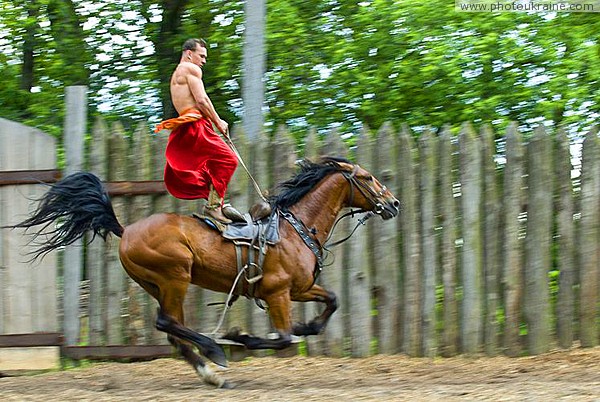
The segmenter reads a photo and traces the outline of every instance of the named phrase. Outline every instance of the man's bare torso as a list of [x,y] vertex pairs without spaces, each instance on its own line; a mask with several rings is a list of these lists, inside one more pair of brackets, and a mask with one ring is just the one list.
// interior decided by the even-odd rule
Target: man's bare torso
[[171,98],[174,106],[178,113],[182,114],[185,110],[196,107],[196,102],[190,88],[188,81],[188,77],[190,74],[194,74],[194,67],[198,68],[191,63],[183,62],[176,67],[170,81],[170,86]]

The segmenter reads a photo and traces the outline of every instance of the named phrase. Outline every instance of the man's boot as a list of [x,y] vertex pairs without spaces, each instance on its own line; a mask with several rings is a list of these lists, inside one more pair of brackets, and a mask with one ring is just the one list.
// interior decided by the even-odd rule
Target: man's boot
[[204,214],[211,217],[217,221],[224,224],[231,224],[232,220],[228,219],[222,212],[222,204],[223,200],[218,194],[211,184],[207,202],[207,203],[204,207]]

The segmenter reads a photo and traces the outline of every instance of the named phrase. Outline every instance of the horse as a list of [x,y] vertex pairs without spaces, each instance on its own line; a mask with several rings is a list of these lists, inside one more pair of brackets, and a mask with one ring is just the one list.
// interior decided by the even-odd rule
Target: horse
[[[124,227],[118,221],[107,193],[100,179],[89,172],[76,172],[54,183],[40,199],[36,210],[24,221],[12,227],[23,227],[34,239],[43,234],[33,253],[35,259],[77,240],[89,231],[105,240],[111,233],[121,238],[119,248],[120,261],[127,274],[159,303],[155,328],[167,334],[168,340],[206,383],[219,387],[230,387],[229,383],[209,368],[200,355],[220,366],[227,366],[227,359],[222,349],[211,337],[200,334],[185,326],[183,304],[189,284],[224,293],[231,292],[237,274],[235,245],[197,217],[165,213],[157,213]],[[399,200],[368,171],[344,158],[326,157],[316,163],[306,160],[300,162],[300,173],[279,185],[279,192],[268,199],[274,213],[286,217],[278,222],[280,241],[268,247],[263,263],[262,277],[255,285],[253,297],[266,303],[273,328],[278,332],[278,338],[270,339],[242,333],[237,329],[230,330],[222,338],[243,344],[247,349],[284,349],[292,343],[292,336],[306,336],[320,334],[337,308],[336,295],[315,283],[317,270],[321,268],[323,247],[330,236],[338,215],[344,207],[356,208],[387,220],[399,215]],[[309,322],[292,324],[292,301],[324,303],[325,310]]]

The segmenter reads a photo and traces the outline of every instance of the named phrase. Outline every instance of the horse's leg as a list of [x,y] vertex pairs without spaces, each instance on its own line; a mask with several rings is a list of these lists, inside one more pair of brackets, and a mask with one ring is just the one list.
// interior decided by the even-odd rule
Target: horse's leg
[[205,363],[199,355],[195,353],[192,347],[186,342],[184,342],[175,337],[168,335],[168,339],[171,344],[177,348],[179,352],[184,358],[195,370],[198,374],[206,383],[217,386],[219,388],[232,388],[231,384],[215,373]]
[[210,338],[200,334],[184,326],[183,309],[183,302],[188,286],[187,282],[172,280],[162,285],[159,285],[160,290],[159,301],[160,307],[156,323],[157,329],[182,340],[187,341],[197,346],[202,354],[216,364],[224,367],[228,366],[225,354],[220,346]]
[[293,327],[292,334],[298,336],[317,335],[324,329],[330,317],[337,309],[337,299],[335,294],[315,284],[306,292],[296,296],[291,300],[295,301],[304,302],[312,301],[325,303],[326,307],[322,314],[321,314],[308,323],[296,323]]
[[287,348],[291,345],[291,300],[288,292],[281,292],[280,294],[267,297],[264,298],[269,307],[269,313],[273,327],[278,331],[279,339],[267,339],[245,334],[241,334],[238,328],[231,329],[223,338],[243,344],[248,349],[272,349],[279,350]]

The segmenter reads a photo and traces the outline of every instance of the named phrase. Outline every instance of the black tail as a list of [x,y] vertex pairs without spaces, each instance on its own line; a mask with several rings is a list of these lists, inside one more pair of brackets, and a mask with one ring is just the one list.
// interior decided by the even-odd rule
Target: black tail
[[[45,255],[55,249],[71,244],[82,237],[88,230],[93,232],[93,239],[98,234],[105,240],[110,232],[120,237],[122,236],[124,229],[118,221],[107,193],[98,177],[90,173],[84,172],[78,172],[68,176],[51,186],[49,191],[39,199],[38,207],[32,216],[22,222],[9,227],[30,229],[35,226],[44,225],[34,233],[32,241],[37,246],[31,253],[34,260]],[[44,238],[43,242],[38,238],[41,234]],[[54,227],[50,229],[54,223]]]

